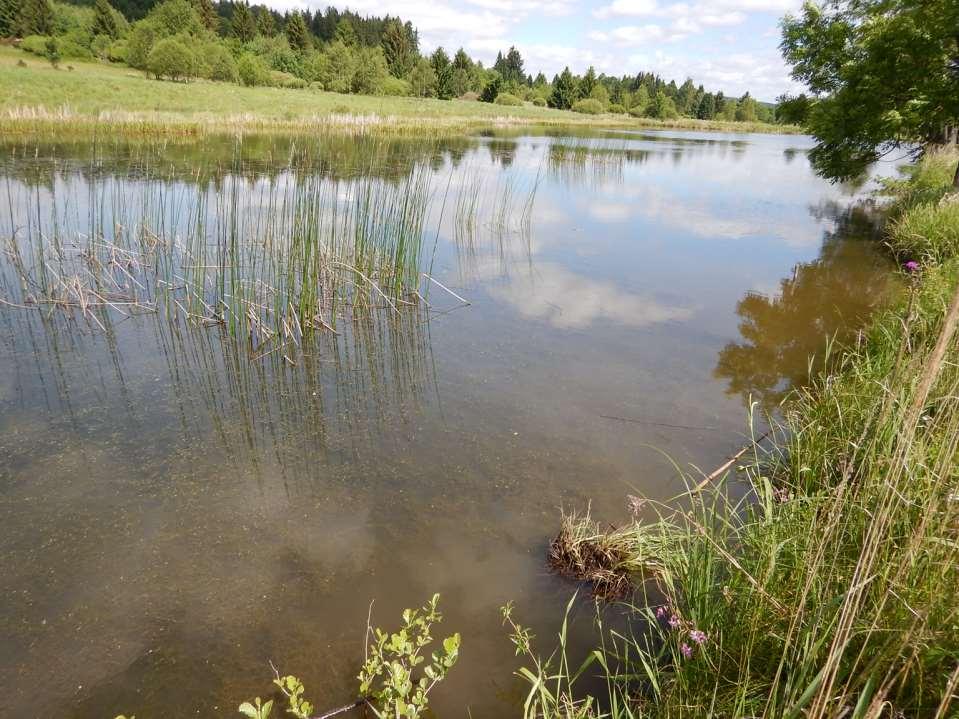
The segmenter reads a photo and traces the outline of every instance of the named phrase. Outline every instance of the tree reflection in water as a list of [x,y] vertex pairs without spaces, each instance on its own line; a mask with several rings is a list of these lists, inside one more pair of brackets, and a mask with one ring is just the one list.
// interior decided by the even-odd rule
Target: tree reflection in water
[[824,233],[823,245],[818,260],[796,264],[791,277],[781,280],[778,294],[770,296],[750,290],[737,304],[742,340],[729,343],[720,351],[714,376],[728,381],[727,393],[742,395],[745,401],[757,400],[769,409],[781,402],[790,391],[808,383],[811,370],[820,371],[830,341],[845,344],[853,341],[872,313],[898,286],[889,270],[890,261],[881,251],[881,230],[876,215],[869,206],[858,204],[848,207],[828,202],[809,211],[819,219],[832,219],[834,228]]

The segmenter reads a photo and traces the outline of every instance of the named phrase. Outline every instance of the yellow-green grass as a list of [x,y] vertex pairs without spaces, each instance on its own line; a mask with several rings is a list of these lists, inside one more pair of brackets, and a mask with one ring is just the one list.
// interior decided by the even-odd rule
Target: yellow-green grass
[[297,131],[327,128],[360,131],[381,130],[401,132],[439,131],[460,132],[491,125],[560,125],[610,127],[662,127],[717,131],[795,133],[798,128],[760,123],[713,122],[684,118],[668,122],[609,114],[591,116],[529,105],[510,107],[473,101],[351,95],[309,90],[260,87],[250,88],[233,84],[198,80],[187,83],[154,80],[127,66],[69,60],[54,69],[47,61],[8,46],[0,46],[0,132],[74,131],[85,132],[98,128],[155,134],[190,133],[227,129]]

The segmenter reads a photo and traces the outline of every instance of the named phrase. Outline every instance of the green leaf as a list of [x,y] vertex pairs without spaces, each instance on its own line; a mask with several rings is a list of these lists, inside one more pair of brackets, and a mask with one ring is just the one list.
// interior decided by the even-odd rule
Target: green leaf
[[247,702],[243,702],[238,709],[239,713],[243,714],[250,719],[259,719],[259,714],[257,710],[251,703]]

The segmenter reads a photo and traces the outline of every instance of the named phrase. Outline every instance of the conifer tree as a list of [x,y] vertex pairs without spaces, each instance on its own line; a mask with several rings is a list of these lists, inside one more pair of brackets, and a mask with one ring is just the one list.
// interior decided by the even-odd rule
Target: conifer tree
[[703,96],[696,111],[696,118],[706,120],[713,119],[716,113],[716,108],[715,97],[710,93],[703,94]]
[[54,12],[49,0],[24,0],[21,6],[15,31],[22,36],[33,35],[52,35],[54,27]]
[[586,98],[590,97],[596,84],[596,73],[594,67],[590,66],[586,73],[580,81],[577,90],[578,98]]
[[525,76],[524,63],[520,53],[514,46],[511,46],[503,62],[504,68],[502,72],[504,79],[509,83],[521,84],[525,82]]
[[17,34],[18,14],[20,0],[0,0],[0,38],[13,36]]
[[395,77],[404,78],[410,73],[415,63],[415,51],[406,28],[397,21],[391,20],[385,26],[381,40],[381,44],[390,73]]
[[577,98],[577,90],[576,83],[568,67],[566,67],[561,74],[554,79],[552,92],[548,100],[548,106],[559,109],[569,109]]
[[296,50],[305,51],[311,48],[311,40],[307,26],[303,17],[299,12],[293,12],[286,24],[286,34],[290,47]]
[[108,0],[96,0],[94,8],[94,17],[91,29],[94,35],[102,35],[114,38],[118,36],[119,30],[114,11]]
[[430,62],[437,79],[436,96],[441,99],[451,99],[453,96],[452,79],[452,66],[449,58],[443,47],[438,47],[430,57]]
[[204,27],[213,32],[217,31],[219,27],[219,18],[211,0],[193,0],[194,7]]
[[359,43],[357,34],[352,24],[348,18],[342,17],[337,23],[334,35],[334,41],[339,41],[349,47],[356,47]]
[[235,4],[233,13],[230,24],[231,28],[231,34],[242,42],[248,42],[254,39],[257,33],[256,26],[253,16],[248,6],[245,2],[239,2]]
[[272,12],[266,7],[261,5],[257,7],[256,14],[256,20],[257,30],[260,35],[266,37],[271,37],[275,35],[277,30],[275,21]]

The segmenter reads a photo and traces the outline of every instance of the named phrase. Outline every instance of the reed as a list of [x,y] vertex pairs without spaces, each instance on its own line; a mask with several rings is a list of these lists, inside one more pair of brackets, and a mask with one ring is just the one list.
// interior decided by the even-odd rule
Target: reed
[[433,172],[426,163],[413,162],[402,176],[385,179],[363,174],[333,177],[313,171],[310,163],[291,164],[279,174],[245,176],[239,169],[239,148],[234,160],[236,172],[217,172],[206,179],[202,168],[186,179],[161,164],[131,162],[130,174],[99,173],[100,159],[94,154],[86,168],[86,192],[78,192],[83,183],[61,180],[54,169],[49,190],[7,182],[6,241],[2,303],[17,309],[54,309],[71,313],[102,330],[105,312],[178,314],[200,327],[223,326],[234,336],[248,338],[253,357],[275,351],[292,362],[291,351],[312,331],[335,332],[340,321],[384,313],[398,314],[419,302],[424,240],[434,201]]

